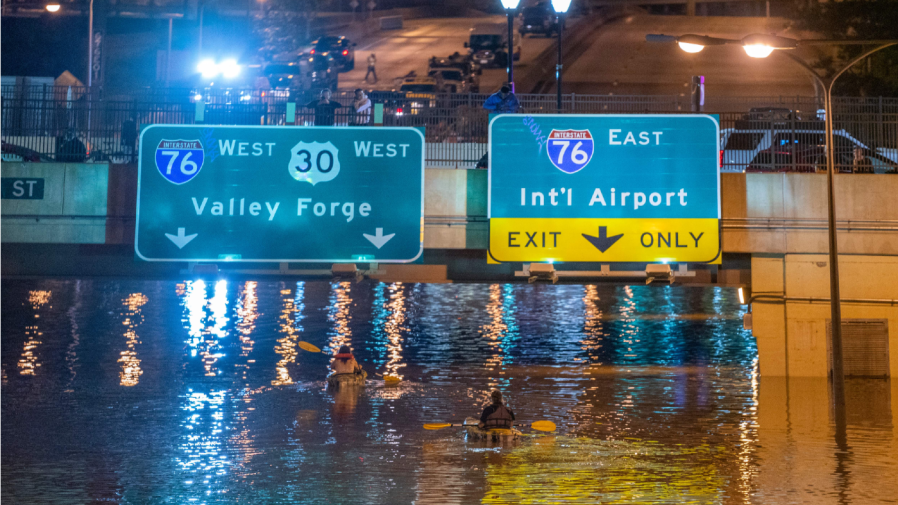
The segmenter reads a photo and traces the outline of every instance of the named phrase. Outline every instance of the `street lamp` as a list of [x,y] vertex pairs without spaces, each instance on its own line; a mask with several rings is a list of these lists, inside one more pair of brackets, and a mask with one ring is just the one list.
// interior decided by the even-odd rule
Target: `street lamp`
[[514,92],[513,63],[513,53],[514,55],[513,42],[514,22],[515,12],[521,0],[500,0],[507,14],[508,24],[508,34],[507,69],[507,79],[512,92]]
[[556,70],[557,109],[560,112],[562,108],[562,36],[565,15],[569,8],[572,0],[552,0],[553,9],[558,16],[558,52]]
[[[89,5],[89,16],[88,39],[88,61],[87,84],[88,88],[92,85],[93,63],[93,20],[94,0],[90,0]],[[48,12],[55,13],[61,10],[60,4],[54,2],[46,5],[45,7]]]
[[[715,45],[728,44],[741,45],[749,56],[755,58],[765,58],[775,50],[790,50],[801,46],[820,45],[874,45],[875,47],[850,60],[843,67],[830,77],[824,77],[803,59],[791,52],[783,53],[808,71],[823,90],[824,98],[827,180],[828,226],[832,343],[833,402],[838,416],[844,416],[845,401],[840,296],[835,208],[834,201],[834,148],[832,115],[832,88],[836,80],[851,67],[879,50],[898,44],[898,40],[850,40],[820,39],[800,40],[763,34],[751,34],[740,40],[723,39],[694,35],[673,36],[663,35],[646,35],[647,42],[677,42],[680,47],[688,52],[698,52],[706,45]],[[683,47],[684,43],[696,45],[698,49]]]

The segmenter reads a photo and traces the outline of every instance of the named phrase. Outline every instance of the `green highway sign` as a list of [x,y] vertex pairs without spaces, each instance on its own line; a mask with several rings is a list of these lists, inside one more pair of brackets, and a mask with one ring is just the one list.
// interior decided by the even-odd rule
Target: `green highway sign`
[[714,116],[697,114],[564,114],[524,115],[498,115],[490,121],[489,147],[490,157],[488,216],[490,220],[489,255],[498,262],[607,262],[720,263],[719,123]]
[[145,261],[394,262],[412,262],[423,253],[424,135],[415,128],[367,127],[298,127],[171,125],[152,125],[143,130],[140,140],[135,252]]

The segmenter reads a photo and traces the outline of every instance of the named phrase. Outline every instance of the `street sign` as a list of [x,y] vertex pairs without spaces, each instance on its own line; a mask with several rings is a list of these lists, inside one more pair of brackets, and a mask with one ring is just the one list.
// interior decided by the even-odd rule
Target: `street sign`
[[719,126],[715,118],[708,115],[645,115],[500,115],[490,121],[490,177],[489,182],[490,256],[501,262],[611,262],[720,263]]
[[139,258],[149,261],[388,262],[414,262],[423,253],[423,209],[424,135],[415,128],[152,125],[142,131],[140,145],[135,251]]

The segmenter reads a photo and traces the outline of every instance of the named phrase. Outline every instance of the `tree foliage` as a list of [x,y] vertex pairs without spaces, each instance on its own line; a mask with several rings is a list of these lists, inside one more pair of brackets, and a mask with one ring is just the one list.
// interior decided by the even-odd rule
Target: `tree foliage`
[[[849,40],[868,39],[898,39],[898,0],[849,0],[821,2],[812,0],[796,5],[795,16],[801,28],[816,32],[826,38]],[[858,63],[839,78],[834,89],[834,94],[861,96],[898,96],[898,47],[893,46],[878,52]],[[831,76],[843,65],[873,46],[840,46],[837,57],[827,57],[819,59],[815,66]]]
[[318,0],[265,0],[260,6],[260,11],[256,12],[253,21],[253,32],[259,43],[259,56],[264,61],[271,61],[280,56],[295,55],[297,51],[310,41],[310,27],[318,9]]

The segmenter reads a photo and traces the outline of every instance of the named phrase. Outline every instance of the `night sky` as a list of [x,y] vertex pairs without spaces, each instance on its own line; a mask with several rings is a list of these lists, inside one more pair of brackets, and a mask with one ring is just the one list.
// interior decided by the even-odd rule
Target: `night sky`
[[[2,76],[57,77],[67,70],[84,82],[86,78],[88,22],[86,17],[45,15],[39,18],[2,17]],[[110,18],[107,23],[107,36],[106,85],[115,87],[152,86],[156,78],[156,52],[166,50],[168,23],[165,19],[128,19]],[[204,47],[213,52],[224,48],[235,53],[237,57],[246,57],[248,46],[246,40],[249,32],[246,19],[225,18],[220,20],[214,13],[207,11],[204,22]],[[172,51],[196,51],[197,19],[189,20],[174,20],[173,27]],[[192,64],[196,57],[190,53],[185,60]],[[172,61],[179,61],[174,55]]]

